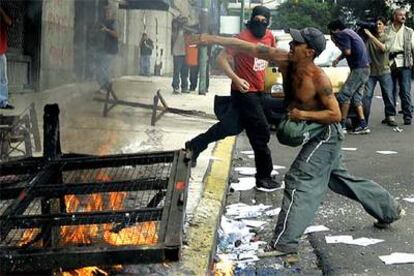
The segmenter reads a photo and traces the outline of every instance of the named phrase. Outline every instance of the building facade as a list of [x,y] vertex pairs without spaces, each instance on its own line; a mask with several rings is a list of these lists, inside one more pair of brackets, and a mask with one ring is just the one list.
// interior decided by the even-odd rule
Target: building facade
[[[104,15],[103,10],[104,6],[110,5],[115,12],[119,28],[119,52],[114,64],[114,70],[115,76],[126,75],[136,75],[138,71],[139,57],[139,43],[144,30],[154,42],[155,46],[153,53],[151,70],[154,70],[154,63],[161,64],[161,75],[169,75],[172,71],[171,40],[171,21],[178,16],[188,17],[188,23],[194,25],[198,24],[201,0],[159,0],[168,3],[168,8],[163,10],[145,9],[127,9],[120,7],[120,0],[29,0],[22,1],[6,0],[0,0],[3,5],[7,6],[13,21],[13,25],[9,30],[8,73],[11,93],[40,91],[68,83],[91,80],[95,78],[95,66],[98,52],[103,42],[102,34],[99,30]],[[217,0],[210,0],[217,6]]]

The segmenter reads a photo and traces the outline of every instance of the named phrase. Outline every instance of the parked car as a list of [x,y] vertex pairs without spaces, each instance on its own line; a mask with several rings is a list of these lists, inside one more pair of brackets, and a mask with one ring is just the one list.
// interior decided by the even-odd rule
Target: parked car
[[[350,72],[350,70],[344,58],[336,67],[332,67],[332,62],[339,56],[341,52],[334,44],[331,40],[329,35],[326,35],[327,42],[325,50],[315,59],[315,63],[323,69],[331,81],[333,87],[334,93],[338,92],[346,80]],[[270,93],[276,97],[283,97],[283,82],[281,74],[278,70],[278,68],[270,63],[266,70],[265,86],[265,90]],[[289,43],[291,40],[291,36],[288,34],[284,34],[276,33],[276,39],[277,47],[289,51]]]

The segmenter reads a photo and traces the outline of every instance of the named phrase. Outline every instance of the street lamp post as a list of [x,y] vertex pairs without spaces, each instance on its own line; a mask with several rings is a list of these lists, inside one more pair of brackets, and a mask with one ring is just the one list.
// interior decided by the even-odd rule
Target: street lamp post
[[[207,50],[207,46],[203,46],[199,48],[200,61],[199,68],[199,83],[198,88],[199,86],[198,92],[200,95],[204,95],[207,91],[207,65],[208,61]],[[209,31],[209,22],[208,15],[209,17],[210,0],[203,0],[202,3],[202,7],[200,17],[200,29],[201,33],[208,33]]]

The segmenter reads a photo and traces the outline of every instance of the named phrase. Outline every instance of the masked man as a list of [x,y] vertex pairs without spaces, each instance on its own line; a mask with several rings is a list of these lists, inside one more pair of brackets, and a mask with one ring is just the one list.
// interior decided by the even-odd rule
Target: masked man
[[[256,188],[262,191],[269,192],[277,189],[281,186],[271,176],[271,172],[273,167],[270,149],[268,147],[268,143],[270,139],[270,128],[267,120],[270,116],[270,110],[266,104],[269,94],[264,93],[264,85],[265,69],[267,65],[266,61],[247,54],[234,51],[230,48],[222,50],[217,59],[217,63],[232,81],[231,88],[231,95],[234,111],[240,115],[240,127],[245,130],[255,155],[255,163],[257,171],[256,176]],[[270,18],[270,10],[263,6],[256,6],[252,12],[250,20],[246,25],[247,28],[235,37],[245,41],[260,45],[275,47],[275,41],[271,31],[267,29]],[[229,135],[234,135],[234,133],[230,133],[225,123],[222,121],[212,127],[206,134],[202,134],[190,141],[186,143],[186,149],[193,151],[193,158],[197,158],[198,154],[207,147],[208,143],[221,139]],[[229,61],[232,57],[234,66],[231,66]]]

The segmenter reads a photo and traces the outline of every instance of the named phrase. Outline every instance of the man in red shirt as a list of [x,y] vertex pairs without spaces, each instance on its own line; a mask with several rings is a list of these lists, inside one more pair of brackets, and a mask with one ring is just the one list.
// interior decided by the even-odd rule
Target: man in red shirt
[[[242,129],[245,129],[251,145],[255,154],[256,176],[256,188],[262,191],[270,192],[280,188],[280,184],[270,177],[273,167],[270,150],[267,145],[270,139],[270,131],[268,121],[271,113],[268,102],[271,95],[264,93],[264,84],[265,70],[267,62],[249,55],[229,49],[221,50],[221,52],[217,58],[218,64],[232,81],[231,89],[232,107],[217,124],[213,125],[206,133],[201,134],[185,144],[186,149],[192,151],[192,160],[195,161],[201,151],[205,149],[210,142],[216,141],[228,136],[240,133]],[[256,6],[252,12],[250,20],[246,25],[247,29],[244,30],[236,37],[246,41],[271,47],[275,47],[275,41],[271,31],[267,29],[270,18],[270,13],[269,9],[263,6]],[[238,115],[240,118],[240,128],[232,126],[231,120],[237,120]],[[234,70],[230,64],[229,59],[233,58]],[[232,123],[237,125],[237,121]]]
[[8,91],[7,68],[7,62],[5,54],[7,50],[7,26],[11,26],[12,22],[11,18],[6,13],[2,7],[0,7],[0,109],[14,109],[14,107],[8,103]]

